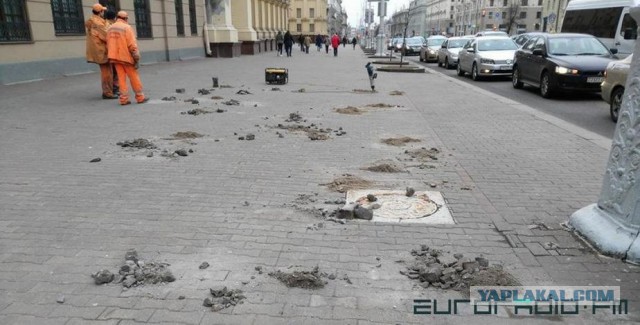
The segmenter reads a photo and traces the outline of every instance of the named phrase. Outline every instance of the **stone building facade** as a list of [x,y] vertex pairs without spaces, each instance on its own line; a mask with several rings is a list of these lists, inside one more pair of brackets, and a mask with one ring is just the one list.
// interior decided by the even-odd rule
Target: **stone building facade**
[[327,17],[329,13],[328,2],[327,0],[292,0],[290,5],[291,9],[288,23],[289,31],[294,35],[305,35],[328,34],[328,19]]
[[286,30],[290,0],[135,0],[131,1],[117,0],[4,0],[4,14],[0,16],[0,24],[4,27],[0,31],[0,84],[7,84],[59,77],[96,71],[98,66],[86,63],[84,22],[92,16],[91,6],[98,1],[113,11],[123,10],[129,13],[129,24],[133,27],[138,39],[143,64],[208,56],[227,57],[273,50],[276,32]]

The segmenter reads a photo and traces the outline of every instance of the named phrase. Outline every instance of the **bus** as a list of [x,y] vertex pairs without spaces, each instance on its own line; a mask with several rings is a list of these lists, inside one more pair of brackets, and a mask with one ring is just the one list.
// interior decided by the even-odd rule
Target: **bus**
[[640,5],[640,0],[570,0],[567,6],[562,25],[561,32],[590,34],[596,37],[605,44],[608,48],[618,50],[618,57],[623,58],[629,55],[633,52],[637,35],[637,26],[636,22],[629,13],[630,6],[631,7]]

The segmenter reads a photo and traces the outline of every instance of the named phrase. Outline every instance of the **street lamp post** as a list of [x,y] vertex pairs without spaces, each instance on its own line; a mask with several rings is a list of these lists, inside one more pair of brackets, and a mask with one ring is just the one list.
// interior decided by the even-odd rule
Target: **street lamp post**
[[[640,110],[640,57],[634,57],[632,61],[611,149],[599,200],[596,204],[592,204],[577,211],[570,217],[569,224],[601,251],[606,254],[620,257],[631,263],[640,264]],[[631,15],[636,21],[640,21],[640,5],[630,9]],[[635,49],[636,53],[640,53],[640,41],[636,41]]]

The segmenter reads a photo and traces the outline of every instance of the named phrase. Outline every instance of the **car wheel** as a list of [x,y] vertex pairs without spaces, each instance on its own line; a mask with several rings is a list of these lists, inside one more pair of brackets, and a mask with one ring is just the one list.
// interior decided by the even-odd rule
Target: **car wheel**
[[473,81],[479,81],[481,78],[478,73],[478,70],[477,65],[474,61],[472,68],[471,76]]
[[552,85],[551,87],[549,74],[545,71],[542,75],[540,81],[540,92],[542,97],[547,98],[551,98],[553,94]]
[[450,63],[449,62],[448,57],[446,57],[445,60],[444,65],[445,69],[450,69],[451,67]]
[[617,122],[618,120],[620,110],[622,103],[624,91],[624,87],[617,87],[613,92],[611,96],[610,105],[610,112],[611,118],[613,122]]
[[456,69],[458,77],[459,76],[464,76],[465,74],[466,73],[462,70],[461,66],[461,62],[458,62],[457,69]]
[[513,88],[518,89],[524,88],[523,87],[523,83],[520,78],[520,75],[519,68],[516,66],[513,71],[512,78],[512,82]]

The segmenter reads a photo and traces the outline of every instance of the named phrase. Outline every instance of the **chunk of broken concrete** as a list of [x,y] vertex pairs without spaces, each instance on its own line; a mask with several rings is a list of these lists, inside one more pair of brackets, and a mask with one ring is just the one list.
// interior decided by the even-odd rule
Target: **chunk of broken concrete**
[[371,220],[373,217],[373,212],[370,210],[364,207],[357,205],[354,211],[355,218],[360,219],[367,220]]
[[338,212],[338,213],[337,217],[341,219],[353,219],[354,217],[355,210],[358,206],[358,204],[354,203],[350,202],[352,203],[346,203]]
[[113,280],[114,276],[111,272],[105,269],[103,269],[93,274],[92,276],[96,285],[104,284],[105,283],[109,283]]

